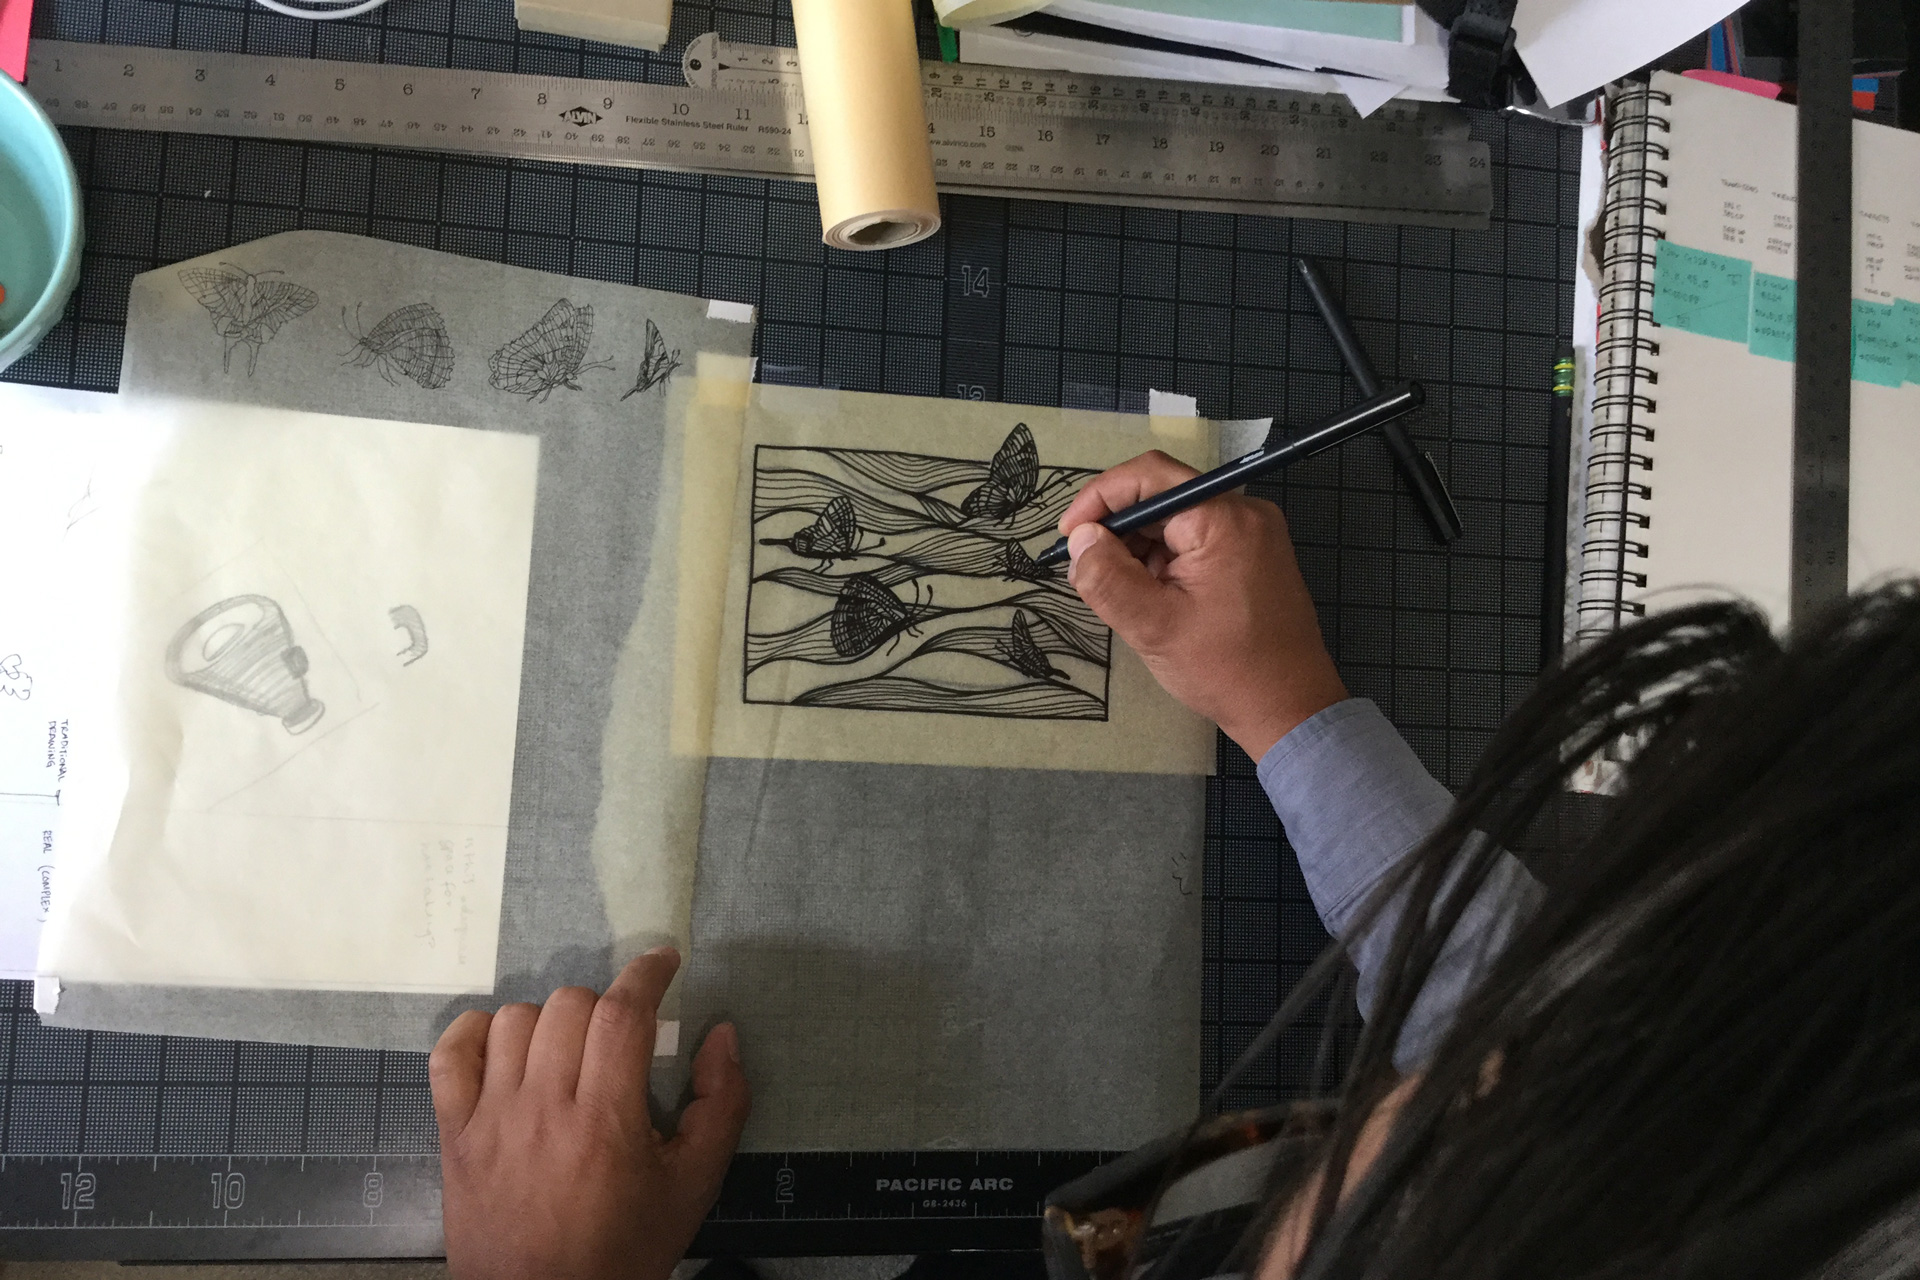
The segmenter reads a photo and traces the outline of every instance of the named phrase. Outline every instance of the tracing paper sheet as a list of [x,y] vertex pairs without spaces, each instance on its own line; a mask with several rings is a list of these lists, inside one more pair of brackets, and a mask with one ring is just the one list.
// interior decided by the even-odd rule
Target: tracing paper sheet
[[1042,568],[1033,558],[1055,540],[1060,514],[1095,473],[1153,446],[1209,467],[1217,444],[1205,421],[761,386],[748,411],[733,500],[711,752],[714,756],[1176,774],[1209,772],[1213,757],[1212,728],[1169,697],[1067,583],[1064,566]]
[[425,1050],[461,1008],[544,997],[560,984],[603,985],[632,952],[665,940],[687,945],[694,831],[705,771],[667,762],[664,735],[609,730],[613,706],[645,694],[652,655],[635,639],[674,613],[668,576],[654,574],[668,422],[694,402],[696,385],[744,384],[752,338],[751,308],[483,262],[412,247],[327,232],[290,232],[139,276],[131,286],[123,394],[161,393],[471,427],[538,438],[540,458],[495,983],[489,996],[93,984],[65,978],[54,1025]]

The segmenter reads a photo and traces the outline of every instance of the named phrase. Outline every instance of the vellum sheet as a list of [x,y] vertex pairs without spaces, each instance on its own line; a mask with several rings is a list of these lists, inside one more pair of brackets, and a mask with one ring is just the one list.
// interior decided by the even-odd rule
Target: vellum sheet
[[1056,539],[1059,516],[1091,476],[1152,446],[1209,467],[1216,447],[1210,423],[1026,406],[758,387],[747,416],[736,484],[710,752],[717,756],[1181,774],[1211,772],[1213,729],[1162,691],[1138,657],[1117,640],[1068,585],[1064,566],[1043,570],[1032,559]]
[[152,403],[142,428],[162,443],[139,487],[101,499],[127,505],[123,560],[90,577],[85,622],[103,641],[96,737],[78,759],[52,917],[42,942],[41,969],[80,981],[452,992],[492,990],[519,691],[538,443],[527,437],[284,411]]

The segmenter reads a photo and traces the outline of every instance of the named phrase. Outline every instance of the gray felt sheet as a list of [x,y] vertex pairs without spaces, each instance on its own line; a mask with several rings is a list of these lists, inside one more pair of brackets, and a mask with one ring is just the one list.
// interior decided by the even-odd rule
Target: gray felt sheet
[[[683,1096],[689,1054],[709,1024],[735,1019],[757,1098],[747,1148],[1128,1147],[1189,1117],[1198,1093],[1203,778],[717,758],[708,769],[688,968],[679,983],[685,1025],[680,1056],[655,1062],[655,1094],[669,1107]],[[296,232],[224,251],[215,258],[257,273],[274,267],[320,292],[319,307],[263,344],[254,376],[221,369],[221,342],[170,266],[133,284],[122,389],[540,433],[542,448],[497,983],[493,998],[69,984],[50,1024],[97,1029],[423,1051],[460,1009],[542,998],[560,984],[605,985],[618,950],[590,857],[615,659],[639,608],[659,491],[662,395],[618,398],[634,378],[644,318],[654,319],[677,348],[746,354],[752,326],[709,320],[700,300],[540,273],[332,233]],[[488,385],[484,353],[526,328],[560,295],[597,310],[591,357],[616,361],[535,402]],[[405,300],[440,297],[461,365],[440,390],[342,362],[360,333]]]
[[[1020,1148],[1130,1147],[1191,1117],[1199,1086],[1200,847],[1204,820],[1204,779],[1105,773],[719,759],[710,762],[694,910],[696,946],[683,979],[683,1015],[695,1032],[724,1017],[736,1020],[755,1100],[746,1149],[955,1147]],[[675,1079],[660,1079],[663,1096],[675,1097]]]

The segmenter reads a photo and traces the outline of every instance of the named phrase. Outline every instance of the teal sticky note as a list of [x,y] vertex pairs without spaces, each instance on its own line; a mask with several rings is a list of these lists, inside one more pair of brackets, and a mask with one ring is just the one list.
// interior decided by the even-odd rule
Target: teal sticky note
[[1906,354],[1893,306],[1854,298],[1852,306],[1852,376],[1854,380],[1887,387],[1899,387],[1904,380],[1906,371]]
[[1756,271],[1753,277],[1751,313],[1749,331],[1749,349],[1754,355],[1790,362],[1794,359],[1796,323],[1796,286],[1793,280]]
[[1669,241],[1661,241],[1656,250],[1653,319],[1658,324],[1744,344],[1748,341],[1752,267],[1747,260],[1707,252]]
[[1902,299],[1895,302],[1896,327],[1900,337],[1905,358],[1904,381],[1920,383],[1920,304]]

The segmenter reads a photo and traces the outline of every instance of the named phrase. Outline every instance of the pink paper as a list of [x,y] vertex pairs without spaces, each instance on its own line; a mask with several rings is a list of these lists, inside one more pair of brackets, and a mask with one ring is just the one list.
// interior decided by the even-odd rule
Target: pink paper
[[1782,91],[1782,85],[1726,72],[1702,69],[1691,69],[1681,73],[1686,77],[1772,99],[1778,98]]
[[0,0],[0,69],[17,81],[24,83],[26,76],[27,52],[32,0]]

